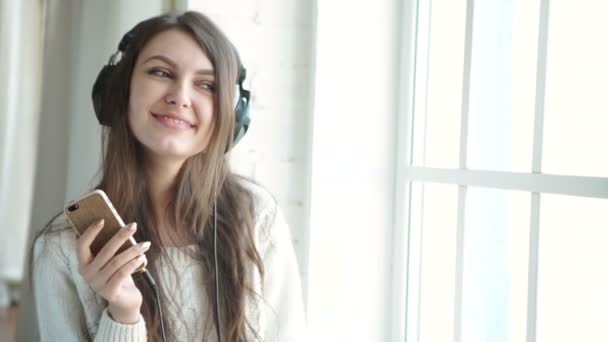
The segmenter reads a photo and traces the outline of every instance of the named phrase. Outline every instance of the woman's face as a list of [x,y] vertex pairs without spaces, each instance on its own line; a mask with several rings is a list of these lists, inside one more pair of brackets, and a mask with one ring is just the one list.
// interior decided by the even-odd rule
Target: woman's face
[[136,138],[145,146],[147,157],[177,160],[182,161],[204,150],[213,131],[214,95],[215,84],[212,64],[198,44],[188,33],[175,29],[171,29],[156,35],[144,46],[137,59],[131,79],[128,118],[129,125]]

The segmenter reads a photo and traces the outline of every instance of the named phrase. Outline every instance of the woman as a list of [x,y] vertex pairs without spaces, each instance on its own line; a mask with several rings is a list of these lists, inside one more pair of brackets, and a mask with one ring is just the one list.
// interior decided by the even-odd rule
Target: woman
[[[124,52],[116,65],[104,68],[94,88],[94,104],[100,122],[104,124],[104,153],[101,181],[97,188],[104,190],[125,222],[133,222],[113,237],[97,255],[92,255],[89,246],[104,223],[93,224],[79,238],[60,215],[42,231],[34,244],[33,283],[41,339],[51,341],[162,341],[159,315],[154,294],[139,275],[132,275],[143,259],[158,284],[165,332],[169,341],[216,341],[220,331],[223,341],[295,341],[304,339],[304,319],[298,270],[288,228],[275,200],[262,188],[230,171],[225,153],[232,146],[235,126],[241,124],[235,117],[235,99],[245,100],[242,85],[244,72],[235,49],[225,36],[207,17],[195,12],[155,17],[141,22],[122,39],[119,49]],[[113,254],[131,235],[141,243],[119,254]],[[216,289],[214,252],[217,251],[218,285]],[[217,247],[214,251],[214,223],[217,234]]]

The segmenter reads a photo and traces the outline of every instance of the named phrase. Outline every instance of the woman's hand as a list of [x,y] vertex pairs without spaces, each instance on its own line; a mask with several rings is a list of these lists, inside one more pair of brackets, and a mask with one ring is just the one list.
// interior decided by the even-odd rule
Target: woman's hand
[[77,241],[79,272],[85,281],[100,295],[107,300],[109,313],[113,320],[123,324],[135,324],[139,319],[142,302],[142,295],[132,279],[132,273],[140,267],[142,263],[148,263],[144,253],[150,246],[149,242],[140,243],[116,255],[117,250],[136,232],[136,223],[131,223],[115,234],[95,256],[91,253],[90,246],[105,223],[101,220],[87,228]]

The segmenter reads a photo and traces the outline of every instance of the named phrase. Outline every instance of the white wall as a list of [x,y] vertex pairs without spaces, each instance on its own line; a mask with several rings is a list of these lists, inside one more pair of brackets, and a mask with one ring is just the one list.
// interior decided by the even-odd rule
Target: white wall
[[312,341],[388,341],[392,320],[390,316],[391,243],[393,223],[395,125],[397,115],[396,86],[397,74],[399,2],[394,0],[370,0],[344,1],[320,1],[318,5],[315,97],[312,156],[311,207],[308,314]]
[[248,71],[248,84],[253,94],[251,111],[252,123],[248,133],[232,152],[231,160],[235,171],[254,178],[267,188],[276,196],[290,226],[305,293],[307,281],[309,207],[309,181],[311,118],[314,75],[314,28],[316,13],[314,1],[304,0],[270,0],[254,1],[232,0],[219,1],[209,0],[190,0],[186,6],[204,13],[220,26],[236,46]]
[[236,169],[256,178],[276,194],[291,226],[307,295],[308,317],[311,330],[311,341],[389,341],[391,300],[390,290],[393,222],[395,125],[397,113],[396,83],[397,75],[399,0],[355,1],[265,0],[255,1],[229,0],[220,2],[208,0],[189,0],[189,6],[206,13],[223,28],[239,49],[249,72],[251,87],[254,91],[252,129],[233,153]]

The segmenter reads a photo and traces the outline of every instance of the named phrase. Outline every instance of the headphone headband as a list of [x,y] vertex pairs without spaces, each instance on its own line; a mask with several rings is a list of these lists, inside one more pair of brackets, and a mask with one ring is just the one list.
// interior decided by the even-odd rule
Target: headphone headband
[[134,28],[128,32],[124,35],[123,36],[118,46],[118,50],[123,53],[127,50],[126,49],[135,35],[134,30],[136,29]]

